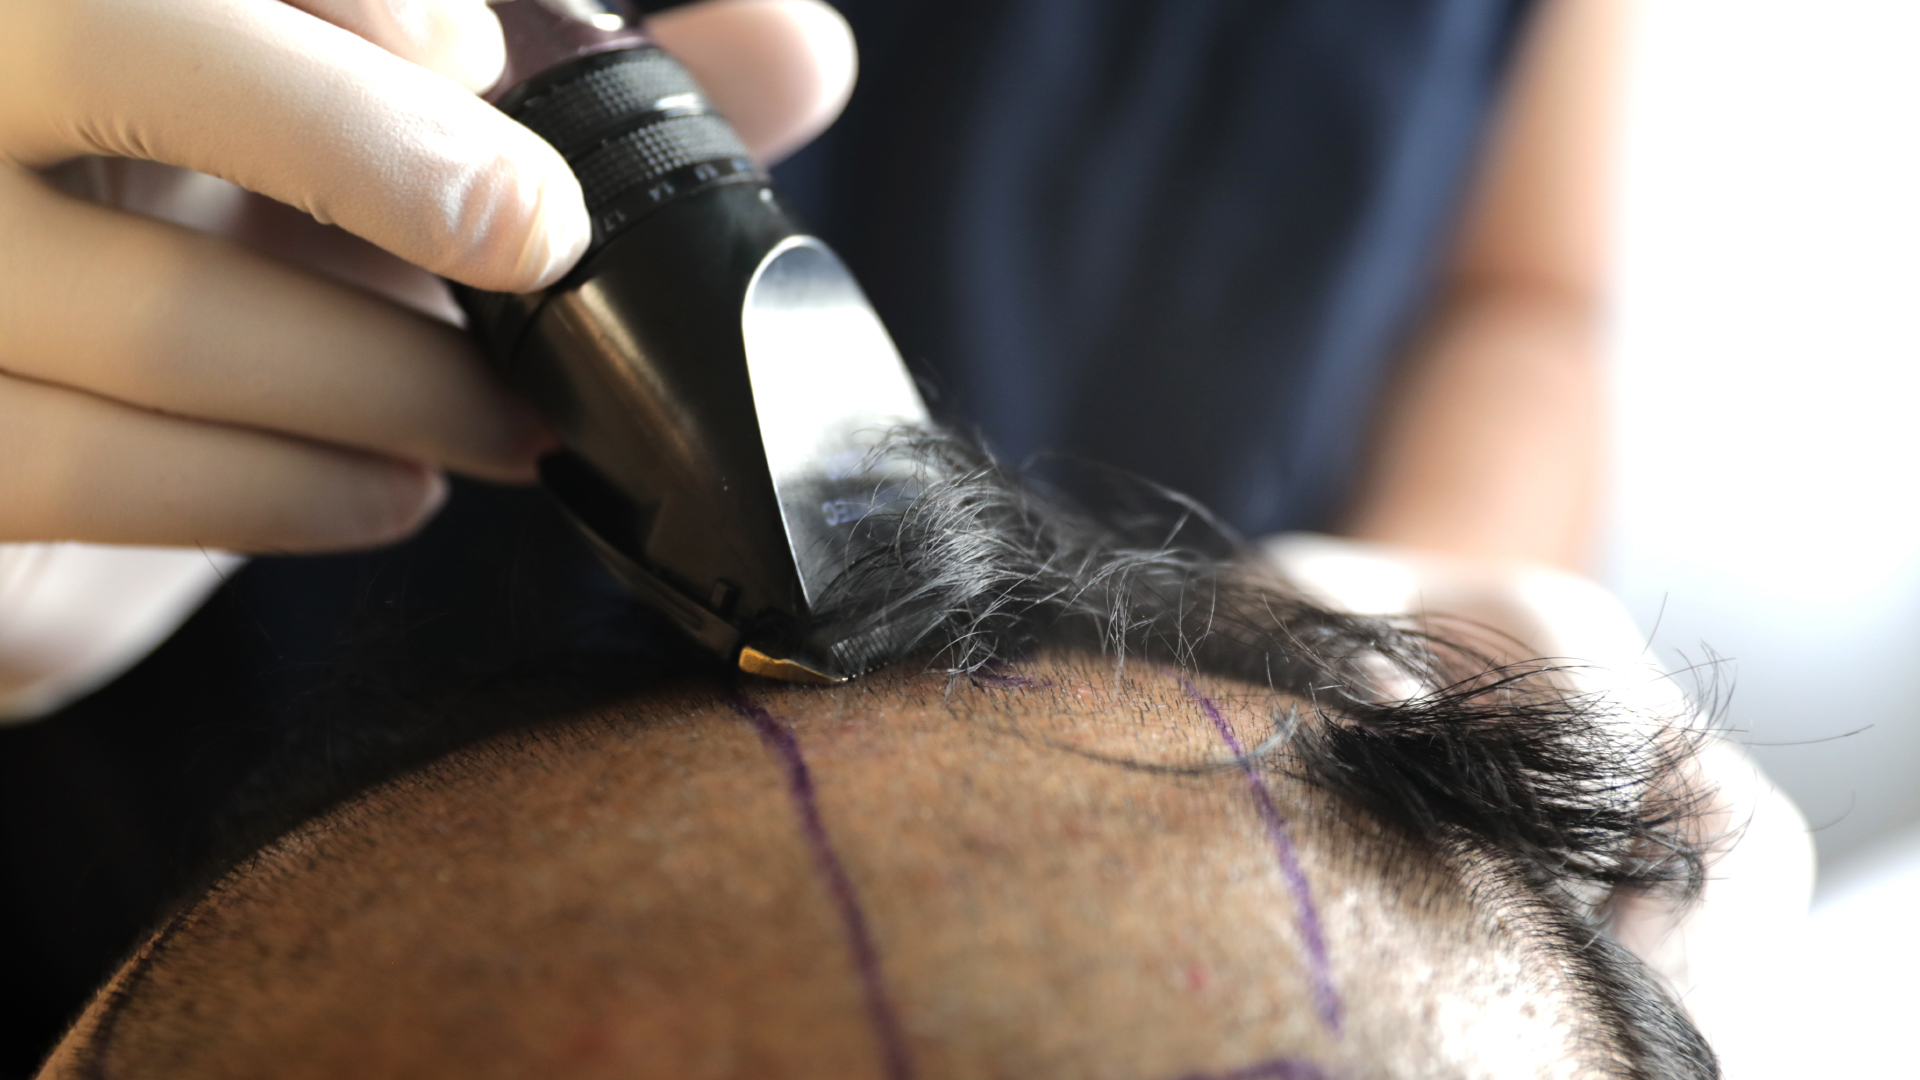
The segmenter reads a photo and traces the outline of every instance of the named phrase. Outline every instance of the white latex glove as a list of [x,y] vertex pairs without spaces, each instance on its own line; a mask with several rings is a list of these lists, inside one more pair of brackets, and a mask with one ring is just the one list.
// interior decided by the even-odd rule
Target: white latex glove
[[51,711],[103,685],[162,642],[240,563],[234,556],[188,549],[164,549],[72,544],[0,545],[0,723],[30,719]]
[[[121,611],[64,612],[44,634],[44,597],[97,594],[47,575],[121,572],[137,561],[164,578],[153,593],[200,594],[212,573],[206,559],[50,558],[17,542],[68,541],[248,551],[324,551],[378,545],[416,529],[444,498],[443,468],[493,480],[525,480],[551,437],[486,374],[436,273],[488,289],[529,289],[555,280],[578,259],[590,231],[578,184],[554,150],[473,94],[496,80],[504,58],[498,21],[479,0],[0,0],[0,560],[36,569],[0,592],[0,716],[27,710],[6,688],[53,673],[63,685],[88,686],[147,647],[103,664],[99,641],[152,639],[127,632]],[[845,22],[817,0],[708,0],[656,18],[653,33],[686,63],[755,153],[768,160],[802,145],[834,118],[851,88],[855,56]],[[90,655],[63,666],[48,641],[91,638]],[[98,635],[75,629],[87,617],[101,621]]]
[[[1615,919],[1614,935],[1667,981],[1722,1058],[1725,1076],[1771,1075],[1755,1060],[1766,1040],[1756,1025],[1770,1022],[1768,1002],[1781,996],[1779,961],[1798,941],[1811,899],[1814,868],[1811,834],[1800,812],[1739,747],[1715,735],[1696,758],[1690,784],[1712,792],[1700,821],[1706,838],[1724,838],[1710,850],[1706,885],[1697,903],[1682,910],[1643,898],[1623,904]],[[1645,637],[1621,604],[1596,583],[1572,574],[1543,568],[1459,561],[1317,535],[1288,534],[1266,541],[1266,550],[1289,580],[1323,603],[1360,614],[1442,617],[1478,625],[1491,633],[1476,636],[1475,642],[1503,648],[1512,660],[1548,659],[1566,663],[1577,691],[1606,694],[1631,714],[1680,725],[1703,724],[1676,683],[1657,666]]]

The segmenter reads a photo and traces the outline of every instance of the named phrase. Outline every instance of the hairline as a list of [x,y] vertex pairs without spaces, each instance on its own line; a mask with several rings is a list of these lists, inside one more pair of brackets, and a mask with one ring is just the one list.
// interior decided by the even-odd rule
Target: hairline
[[[182,905],[160,927],[113,988],[75,1056],[75,1068],[82,1080],[106,1080],[105,1062],[113,1050],[121,1019],[181,938],[197,927],[206,908],[259,881],[254,875],[298,873],[302,868],[293,864],[304,842],[354,825],[378,798],[429,793],[488,777],[487,764],[494,753],[520,754],[556,744],[543,736],[558,735],[564,740],[620,733],[619,712],[691,689],[701,696],[699,711],[715,719],[725,714],[722,685],[657,682],[639,691],[648,701],[629,696],[588,711],[544,717],[513,728],[483,732],[468,742],[407,766],[346,795],[227,868],[209,887]],[[1605,1017],[1582,1016],[1576,1031],[1576,1045],[1590,1046],[1605,1058],[1637,1064],[1631,1013],[1645,1003],[1621,1000],[1620,989],[1642,992],[1652,987],[1636,974],[1623,951],[1596,948],[1589,928],[1579,925],[1524,880],[1524,874],[1500,853],[1435,846],[1422,837],[1401,834],[1401,840],[1444,864],[1461,868],[1473,907],[1486,913],[1500,908],[1525,919],[1533,937],[1564,970],[1573,999],[1597,1005]],[[1047,740],[1045,747],[1131,771],[1185,773],[1242,767],[1279,769],[1349,812],[1357,812],[1388,830],[1378,842],[1391,843],[1392,825],[1348,800],[1315,784],[1300,763],[1287,757],[1221,760],[1192,769],[1156,769],[1142,762],[1087,753]],[[1227,677],[1250,690],[1284,700],[1286,695],[1265,686]],[[1148,662],[1143,669],[1183,680],[1183,674]],[[1097,654],[1069,647],[1060,651],[1065,656],[1096,660]],[[1281,749],[1286,756],[1309,747],[1290,742]],[[1122,679],[1126,668],[1117,666],[1112,676]]]

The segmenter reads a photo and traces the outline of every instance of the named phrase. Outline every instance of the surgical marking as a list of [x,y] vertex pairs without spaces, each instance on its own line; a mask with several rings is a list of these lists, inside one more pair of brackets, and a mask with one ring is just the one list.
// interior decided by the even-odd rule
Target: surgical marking
[[[1319,913],[1285,821],[1277,807],[1268,784],[1254,762],[1245,760],[1245,750],[1214,702],[1203,694],[1190,680],[1181,677],[1180,684],[1187,695],[1200,706],[1234,756],[1240,760],[1257,809],[1276,855],[1284,881],[1295,902],[1297,921],[1306,951],[1315,1007],[1326,1026],[1337,1035],[1343,1027],[1343,1007],[1332,979],[1330,960]],[[1295,1074],[1272,1073],[1250,1075],[1291,1077]],[[1226,1074],[1237,1079],[1240,1073]]]
[[887,991],[878,951],[858,895],[834,847],[820,813],[815,785],[797,739],[785,724],[743,695],[729,694],[725,700],[731,709],[754,726],[764,744],[778,758],[787,781],[790,798],[816,870],[824,880],[845,931],[854,966],[862,987],[870,1020],[878,1045],[886,1080],[910,1080],[915,1074],[898,1017]]

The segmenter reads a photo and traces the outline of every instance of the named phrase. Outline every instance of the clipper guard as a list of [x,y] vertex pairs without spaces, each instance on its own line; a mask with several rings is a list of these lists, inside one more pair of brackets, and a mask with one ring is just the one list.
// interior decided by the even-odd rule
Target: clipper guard
[[913,470],[878,453],[889,431],[927,424],[926,410],[892,342],[852,276],[828,247],[803,229],[686,70],[647,38],[626,0],[496,0],[508,44],[508,73],[488,99],[557,147],[580,179],[593,223],[593,244],[575,271],[547,291],[519,296],[454,289],[497,371],[541,410],[566,447],[541,463],[542,479],[620,580],[703,645],[753,674],[804,682],[835,682],[861,673],[892,656],[894,642],[823,639],[813,614],[824,589],[857,554],[858,523],[873,511],[913,496]]

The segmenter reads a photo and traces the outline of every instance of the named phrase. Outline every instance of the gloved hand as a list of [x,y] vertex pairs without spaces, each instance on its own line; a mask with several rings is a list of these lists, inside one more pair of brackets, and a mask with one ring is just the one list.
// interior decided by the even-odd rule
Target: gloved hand
[[1546,659],[1565,666],[1563,677],[1577,693],[1602,696],[1626,716],[1698,732],[1702,744],[1679,780],[1705,797],[1695,812],[1707,859],[1704,887],[1696,903],[1681,906],[1650,896],[1614,897],[1613,936],[1642,959],[1675,993],[1720,1056],[1726,1076],[1763,1075],[1766,1043],[1755,1023],[1778,992],[1778,962],[1804,922],[1811,899],[1814,865],[1811,834],[1800,812],[1736,743],[1702,729],[1705,723],[1675,681],[1657,666],[1645,637],[1623,606],[1596,583],[1558,570],[1434,557],[1388,546],[1289,533],[1269,540],[1264,550],[1290,582],[1326,604],[1358,613],[1438,618],[1506,660]]
[[[537,420],[486,376],[466,336],[437,317],[452,310],[429,271],[488,289],[524,290],[555,281],[582,253],[589,228],[578,185],[553,149],[473,95],[496,79],[503,60],[499,23],[479,0],[0,0],[0,541],[65,540],[259,550],[328,550],[382,543],[417,528],[443,497],[442,467],[493,480],[525,479],[549,438]],[[655,34],[691,68],[756,153],[773,158],[806,141],[836,115],[853,79],[852,41],[838,15],[814,0],[711,0],[657,18]],[[57,169],[54,180],[180,221],[219,227],[224,239],[76,198],[49,184],[49,169],[85,156],[144,160],[173,168],[92,161]],[[180,169],[212,175],[285,205],[277,208]]]
[[[0,0],[0,723],[45,714],[117,675],[170,633],[234,564],[202,549],[310,551],[366,546],[403,535],[427,519],[444,491],[441,467],[495,479],[525,479],[546,438],[538,422],[485,376],[437,272],[486,288],[532,288],[562,275],[586,244],[587,224],[578,187],[555,152],[471,94],[495,81],[504,61],[499,26],[482,0]],[[756,154],[769,161],[797,148],[833,120],[851,88],[855,58],[845,22],[816,0],[708,0],[656,17],[649,29],[690,68]],[[187,549],[17,542],[52,540],[181,546]]]

